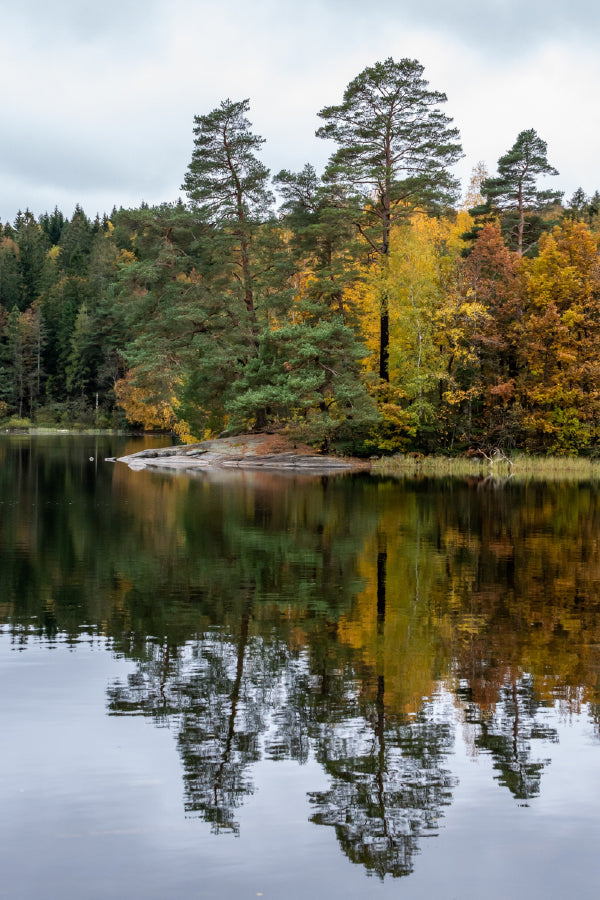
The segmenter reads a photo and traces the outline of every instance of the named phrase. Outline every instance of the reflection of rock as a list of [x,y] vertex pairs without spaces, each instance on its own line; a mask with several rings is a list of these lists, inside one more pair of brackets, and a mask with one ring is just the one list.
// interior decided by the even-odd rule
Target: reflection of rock
[[128,456],[121,457],[118,461],[125,462],[133,469],[152,467],[189,471],[213,468],[231,468],[284,470],[333,473],[368,468],[368,464],[358,460],[322,455],[305,446],[297,447],[278,435],[243,435],[233,438],[224,438],[207,441],[192,446],[147,450]]

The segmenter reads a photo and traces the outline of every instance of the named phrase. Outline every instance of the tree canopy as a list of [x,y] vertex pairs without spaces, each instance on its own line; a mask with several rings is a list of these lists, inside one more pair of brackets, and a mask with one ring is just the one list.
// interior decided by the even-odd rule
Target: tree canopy
[[333,142],[334,150],[322,173],[309,163],[298,171],[282,168],[273,179],[260,158],[264,142],[251,125],[249,100],[227,100],[194,119],[192,153],[183,184],[187,200],[113,211],[92,221],[78,205],[70,217],[56,209],[37,217],[28,209],[0,228],[0,421],[8,423],[122,425],[173,430],[187,441],[233,429],[279,429],[321,447],[366,454],[405,451],[477,452],[491,448],[596,454],[600,448],[598,317],[600,220],[598,194],[579,189],[564,208],[558,191],[541,187],[541,178],[556,175],[544,142],[532,128],[521,132],[493,175],[479,162],[462,208],[452,167],[462,153],[457,129],[442,110],[446,96],[430,87],[418,60],[389,58],[363,69],[347,86],[340,103],[321,108],[318,136]]

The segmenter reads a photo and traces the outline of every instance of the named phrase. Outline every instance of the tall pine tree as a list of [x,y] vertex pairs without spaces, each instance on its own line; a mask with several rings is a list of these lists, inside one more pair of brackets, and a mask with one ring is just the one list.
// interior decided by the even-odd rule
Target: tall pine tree
[[498,176],[483,180],[480,190],[486,202],[472,210],[473,215],[500,215],[503,231],[508,238],[509,245],[521,256],[538,240],[541,230],[535,219],[544,209],[560,200],[562,192],[551,190],[541,190],[538,186],[538,177],[548,175],[554,176],[559,173],[547,160],[547,144],[539,137],[534,129],[528,129],[519,134],[512,148],[498,160]]
[[[389,58],[364,69],[346,88],[341,104],[323,108],[318,115],[326,122],[317,132],[317,136],[334,140],[339,145],[328,166],[328,177],[348,186],[355,194],[356,227],[386,268],[389,255],[391,227],[395,220],[418,208],[438,207],[456,198],[457,183],[448,170],[461,156],[458,131],[438,107],[447,100],[445,94],[429,90],[428,83],[423,77],[423,67],[417,60],[403,59],[397,62]],[[389,381],[389,299],[382,289],[380,300],[380,335],[379,376],[385,381]]]

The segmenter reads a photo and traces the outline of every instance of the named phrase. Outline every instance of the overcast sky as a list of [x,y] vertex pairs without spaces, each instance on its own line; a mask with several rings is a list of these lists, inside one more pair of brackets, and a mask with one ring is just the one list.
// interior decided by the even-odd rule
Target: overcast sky
[[423,64],[431,88],[448,94],[445,111],[460,129],[466,159],[456,169],[466,187],[472,167],[482,159],[492,174],[498,158],[511,147],[520,130],[533,127],[547,143],[549,160],[561,174],[545,183],[565,192],[567,199],[580,184],[588,194],[600,187],[600,4],[595,0],[452,0],[167,0],[0,0],[0,53],[3,82],[0,143],[0,221],[12,220],[18,209],[28,207],[37,215],[57,205],[68,216],[78,202],[90,216],[118,207],[177,200],[192,150],[193,115],[209,112],[224,98],[250,99],[253,128],[266,139],[261,159],[275,172],[282,168],[298,170],[308,161],[320,170],[334,146],[314,137],[320,107],[341,101],[343,89],[362,69],[390,56],[416,58]]

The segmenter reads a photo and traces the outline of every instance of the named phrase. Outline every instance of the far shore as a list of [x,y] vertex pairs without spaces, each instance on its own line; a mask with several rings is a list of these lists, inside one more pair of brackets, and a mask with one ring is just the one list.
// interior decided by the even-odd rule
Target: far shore
[[[508,457],[501,453],[497,457],[469,455],[458,456],[426,455],[417,452],[366,459],[320,452],[313,447],[294,441],[280,434],[245,434],[188,444],[149,448],[119,459],[135,469],[145,468],[166,470],[189,471],[211,468],[231,468],[300,471],[328,474],[351,472],[367,472],[377,476],[400,478],[471,478],[499,483],[510,481],[585,481],[600,482],[600,459],[580,456],[547,456],[531,455],[523,451],[515,451]],[[23,428],[0,428],[0,433],[9,436],[121,436],[163,439],[170,436],[158,433],[142,433],[128,430],[69,427],[48,427],[31,425]]]
[[220,438],[189,445],[144,450],[120,459],[134,469],[150,468],[188,471],[216,468],[256,469],[331,474],[357,472],[366,472],[376,476],[400,478],[470,478],[497,483],[529,480],[552,481],[600,481],[600,460],[584,457],[545,457],[516,453],[509,458],[504,455],[447,457],[439,455],[426,456],[419,453],[365,459],[321,453],[311,447],[291,441],[282,435],[243,434],[232,437]]

